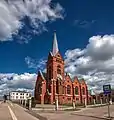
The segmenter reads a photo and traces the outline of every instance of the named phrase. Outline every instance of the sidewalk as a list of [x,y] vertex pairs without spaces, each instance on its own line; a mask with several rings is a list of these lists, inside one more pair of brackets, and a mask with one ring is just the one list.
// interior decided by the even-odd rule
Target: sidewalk
[[7,103],[0,102],[0,120],[12,120],[10,113],[7,106]]
[[[37,118],[29,114],[27,109],[24,108],[16,104],[12,104],[10,101],[8,104],[9,105],[11,109],[14,113],[17,119],[18,120],[39,120]],[[1,119],[0,118],[0,120],[1,120]]]

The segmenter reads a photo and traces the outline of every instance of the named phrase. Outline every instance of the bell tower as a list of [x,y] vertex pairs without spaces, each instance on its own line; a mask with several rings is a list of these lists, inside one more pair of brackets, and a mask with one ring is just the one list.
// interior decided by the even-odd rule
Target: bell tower
[[53,42],[52,51],[49,52],[47,64],[47,80],[50,81],[52,79],[57,79],[59,77],[61,79],[65,78],[64,77],[64,61],[60,53],[58,48],[58,44],[57,39],[56,32],[54,32],[54,38]]
[[62,82],[64,79],[64,61],[60,53],[58,48],[58,44],[57,39],[56,32],[54,32],[54,38],[52,47],[52,51],[49,52],[47,64],[47,86],[48,90],[51,95],[51,103],[54,102],[56,95],[56,94],[60,94],[61,93],[62,95],[62,88],[61,90],[62,86]]

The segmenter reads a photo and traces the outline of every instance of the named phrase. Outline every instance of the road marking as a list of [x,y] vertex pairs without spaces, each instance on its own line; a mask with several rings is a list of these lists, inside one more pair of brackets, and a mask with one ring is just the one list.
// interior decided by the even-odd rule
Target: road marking
[[12,108],[13,106],[13,104],[11,103]]
[[17,120],[17,118],[14,113],[11,109],[9,105],[8,108],[10,112],[11,116],[13,120]]
[[9,105],[10,104],[13,108],[13,105],[11,101],[7,101]]
[[13,105],[10,101],[10,104],[13,108]]

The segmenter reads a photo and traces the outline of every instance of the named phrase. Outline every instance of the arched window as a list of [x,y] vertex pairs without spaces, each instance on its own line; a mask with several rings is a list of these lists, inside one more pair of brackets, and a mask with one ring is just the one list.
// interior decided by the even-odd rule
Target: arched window
[[67,85],[67,94],[71,94],[71,86],[69,85]]
[[61,66],[59,64],[57,67],[57,73],[61,75]]
[[48,92],[51,93],[51,85],[49,85],[49,87]]
[[62,94],[64,94],[65,87],[63,85],[62,90]]
[[51,67],[49,67],[49,80],[51,80]]
[[75,90],[75,94],[78,95],[78,87],[76,85]]
[[82,94],[85,95],[85,88],[83,86],[82,90]]
[[42,94],[42,84],[39,84],[38,87],[38,94]]
[[59,84],[58,86],[59,83],[57,79],[56,84],[56,93],[59,94]]

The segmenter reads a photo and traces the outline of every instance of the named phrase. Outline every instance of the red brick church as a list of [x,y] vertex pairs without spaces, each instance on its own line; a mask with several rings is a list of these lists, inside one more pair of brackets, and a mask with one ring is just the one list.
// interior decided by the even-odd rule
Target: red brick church
[[45,73],[41,73],[43,72],[39,71],[38,74],[35,87],[35,99],[37,102],[38,103],[45,104],[43,103],[53,104],[55,101],[55,99],[58,99],[59,104],[68,104],[73,102],[74,101],[79,104],[84,102],[86,100],[88,104],[91,100],[91,96],[88,93],[88,89],[86,84],[84,80],[85,79],[78,80],[77,76],[76,78],[75,76],[72,80],[68,73],[65,74],[64,69],[64,60],[61,55],[59,51],[58,46],[56,34],[55,32],[54,35],[53,46],[52,51],[49,52],[47,63],[47,67],[46,68],[47,72]]

